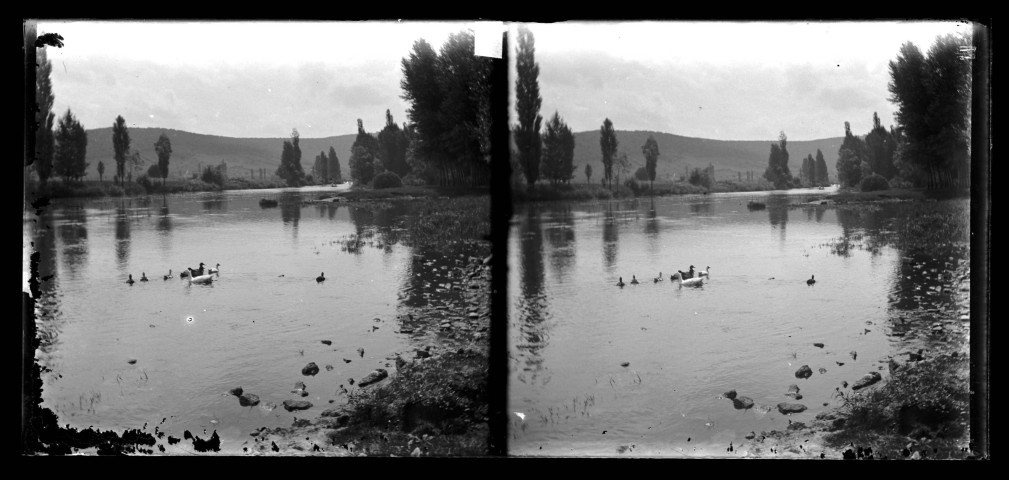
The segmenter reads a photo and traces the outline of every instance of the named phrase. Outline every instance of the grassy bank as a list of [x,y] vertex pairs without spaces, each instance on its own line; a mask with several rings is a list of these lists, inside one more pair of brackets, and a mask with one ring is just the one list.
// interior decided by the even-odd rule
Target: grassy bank
[[209,192],[225,190],[287,188],[286,182],[279,179],[265,179],[229,178],[221,185],[205,182],[199,179],[175,179],[164,182],[153,180],[148,186],[137,182],[125,182],[119,185],[109,181],[96,181],[64,182],[60,180],[51,180],[43,185],[33,182],[26,185],[26,193],[37,198],[75,198],[116,197],[196,192]]

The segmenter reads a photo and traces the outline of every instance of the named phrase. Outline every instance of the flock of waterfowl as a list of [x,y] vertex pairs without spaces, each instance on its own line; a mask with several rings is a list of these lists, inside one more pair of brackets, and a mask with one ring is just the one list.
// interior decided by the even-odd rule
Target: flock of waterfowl
[[[706,266],[704,271],[695,271],[695,268],[692,264],[687,271],[678,270],[677,273],[670,275],[669,280],[671,281],[678,280],[681,287],[686,286],[698,287],[703,285],[704,281],[710,278],[710,266]],[[659,275],[653,279],[653,283],[658,283],[664,281],[663,273],[659,271]],[[627,285],[620,276],[616,285],[622,288]],[[636,279],[636,275],[632,275],[632,279],[629,283],[637,286],[640,282]],[[815,284],[815,275],[806,281],[807,285],[811,286]]]
[[[220,262],[214,267],[206,268],[204,263],[200,262],[199,268],[195,269],[187,267],[178,277],[188,279],[190,283],[203,284],[207,284],[212,283],[215,275],[219,276],[220,270]],[[166,281],[174,277],[171,268],[168,273],[162,277]],[[325,282],[324,271],[316,279],[317,283]],[[126,283],[132,285],[136,282],[133,277],[130,273]],[[142,272],[141,282],[145,282],[149,281],[145,272]],[[283,274],[278,277],[285,277]]]

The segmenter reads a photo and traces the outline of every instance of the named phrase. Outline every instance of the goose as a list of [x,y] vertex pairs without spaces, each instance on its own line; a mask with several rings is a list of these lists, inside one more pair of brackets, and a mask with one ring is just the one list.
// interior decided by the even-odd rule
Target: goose
[[132,277],[132,274],[129,274],[129,277],[127,281],[125,282],[131,285],[133,285],[135,282]]
[[622,277],[619,277],[618,284],[617,282],[616,286],[621,287],[621,288],[625,286],[625,284],[622,280]]
[[190,269],[189,283],[208,284],[212,282],[213,276],[209,274],[203,275],[197,275],[197,271]]
[[673,279],[678,279],[680,282],[680,286],[688,286],[692,287],[697,286],[702,286],[704,279],[700,277],[684,280],[680,274],[681,273],[677,273],[673,275]]
[[321,283],[326,280],[324,276],[324,272],[322,272],[316,279],[317,283]]
[[811,286],[811,285],[815,284],[815,275],[811,275],[811,278],[806,281],[807,285]]
[[172,271],[171,269],[170,269],[168,274],[163,277],[165,281],[166,280],[173,278]]
[[706,266],[706,269],[703,271],[699,271],[698,274],[699,277],[709,277],[709,274],[710,266]]
[[212,274],[216,274],[220,272],[219,271],[220,264],[218,263],[215,268],[212,268],[208,269],[208,273]]
[[632,281],[630,282],[632,285],[636,285],[640,283],[636,280],[636,276],[632,275]]
[[141,282],[145,282],[149,281],[147,277],[146,276],[145,272],[142,272],[142,277],[140,280]]
[[663,276],[661,272],[660,271],[658,277],[654,278],[652,282],[657,283],[663,281]]

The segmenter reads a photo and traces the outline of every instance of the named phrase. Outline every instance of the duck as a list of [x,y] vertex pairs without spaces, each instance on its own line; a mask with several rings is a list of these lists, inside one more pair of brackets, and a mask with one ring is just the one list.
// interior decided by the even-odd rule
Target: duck
[[710,266],[706,266],[706,269],[703,271],[699,271],[698,274],[699,277],[709,277]]
[[316,279],[317,283],[321,283],[326,280],[324,276],[324,272],[322,272]]
[[632,275],[632,281],[630,282],[632,285],[636,285],[640,283],[636,280],[636,276]]
[[135,282],[132,277],[132,274],[129,274],[129,277],[127,281],[125,282],[128,284],[133,285]]
[[616,285],[616,286],[621,287],[621,288],[625,286],[625,284],[622,279],[622,277],[619,277],[618,282]]
[[198,276],[201,276],[205,274],[205,265],[202,261],[199,265],[199,267],[196,271],[197,274],[198,272]]
[[216,274],[220,272],[219,271],[220,264],[218,263],[215,268],[212,268],[208,269],[208,273],[212,274]]
[[141,282],[145,282],[149,281],[147,277],[146,276],[145,272],[142,272],[142,277],[140,280]]
[[190,274],[189,279],[190,283],[204,284],[208,284],[212,282],[213,276],[209,274],[203,275],[193,269],[189,269]]
[[190,277],[190,272],[192,269],[188,267],[184,270],[184,271],[180,273],[180,278],[185,278]]
[[806,281],[807,285],[811,286],[811,285],[815,284],[815,275],[811,275],[811,278]]
[[163,276],[164,280],[167,280],[173,278],[172,271],[171,269],[170,269],[167,275]]
[[659,272],[659,275],[655,278],[653,279],[653,283],[657,283],[660,282],[664,280],[663,276],[661,272]]
[[694,277],[695,275],[694,267],[692,264],[689,268],[689,271],[685,272],[680,270],[678,270],[678,272],[681,276],[681,278],[686,279],[690,279]]
[[679,272],[674,274],[672,278],[680,280],[680,286],[688,286],[692,287],[697,286],[702,286],[704,279],[700,277],[684,280]]

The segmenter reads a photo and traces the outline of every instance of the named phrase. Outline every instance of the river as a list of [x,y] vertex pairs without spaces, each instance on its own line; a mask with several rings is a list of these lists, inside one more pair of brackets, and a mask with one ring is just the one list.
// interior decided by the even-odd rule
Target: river
[[[23,245],[40,252],[41,296],[36,314],[41,344],[35,355],[43,370],[43,405],[58,414],[60,426],[120,431],[137,428],[182,437],[185,430],[205,439],[217,431],[223,452],[239,452],[259,427],[290,426],[295,418],[312,418],[328,407],[341,405],[357,380],[379,367],[393,372],[395,353],[431,344],[424,334],[400,332],[402,313],[409,306],[422,306],[432,299],[429,285],[443,281],[431,275],[444,259],[423,257],[399,242],[383,240],[397,235],[375,235],[375,231],[393,232],[412,207],[409,201],[370,207],[303,203],[347,186],[186,194],[118,199],[57,200],[38,215],[24,213]],[[221,268],[210,285],[191,284],[179,275],[186,268],[200,265]],[[237,387],[259,396],[260,404],[244,408],[229,391]],[[314,406],[306,411],[285,411],[283,400],[309,400]],[[169,453],[192,453],[191,442],[180,442]],[[277,208],[261,208],[260,198],[278,199]],[[313,376],[301,372],[312,361],[321,370]],[[306,383],[306,398],[294,391],[298,381]],[[27,253],[22,266],[28,271]],[[126,283],[130,274],[137,283]]]
[[[925,256],[875,241],[901,212],[900,202],[863,209],[834,208],[815,201],[832,191],[794,190],[786,192],[711,194],[604,202],[544,203],[516,206],[509,239],[509,450],[514,455],[711,457],[730,456],[748,433],[786,429],[791,421],[809,422],[816,415],[840,405],[836,393],[871,371],[887,376],[886,362],[910,350],[942,348],[942,339],[931,330],[932,322],[956,317],[966,305],[963,292],[938,290],[955,268],[970,259],[965,249],[936,249]],[[698,271],[710,266],[710,279],[699,288],[681,287],[668,276],[693,265]],[[754,401],[754,407],[739,409],[724,395],[731,390]],[[785,416],[775,407],[782,402],[804,404],[807,411]],[[939,330],[966,332],[969,321],[945,322]],[[801,401],[785,395],[791,385],[800,387]],[[795,376],[804,364],[813,371],[809,379]],[[750,199],[766,203],[766,209],[748,210]],[[621,276],[626,287],[615,286]]]

